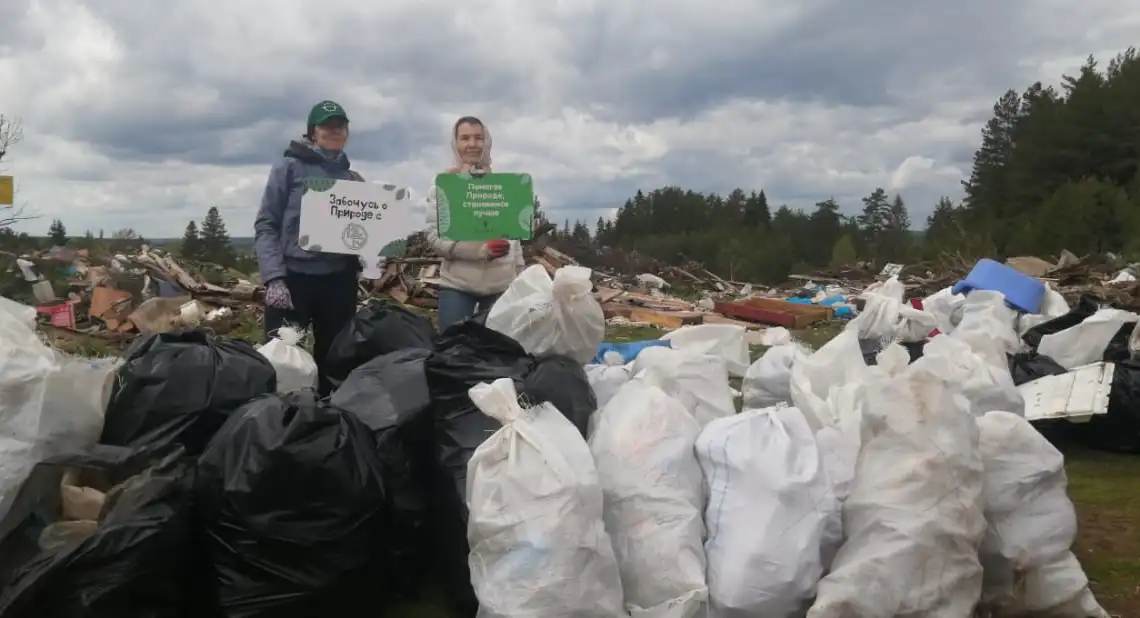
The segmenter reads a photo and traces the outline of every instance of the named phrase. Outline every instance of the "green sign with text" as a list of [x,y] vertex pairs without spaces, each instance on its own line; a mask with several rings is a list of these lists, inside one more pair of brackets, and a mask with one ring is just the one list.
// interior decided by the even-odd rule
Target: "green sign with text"
[[496,239],[530,240],[533,232],[534,206],[533,186],[530,174],[508,173],[492,173],[475,176],[464,173],[460,174],[439,174],[435,180],[436,191],[437,223],[441,239],[460,242],[475,241],[479,242]]

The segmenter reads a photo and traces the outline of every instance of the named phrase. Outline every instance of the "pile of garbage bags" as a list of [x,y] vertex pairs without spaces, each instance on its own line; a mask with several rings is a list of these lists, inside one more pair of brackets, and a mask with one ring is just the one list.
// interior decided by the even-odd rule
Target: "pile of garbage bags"
[[[888,281],[841,335],[814,352],[778,328],[764,334],[767,351],[752,363],[742,326],[687,326],[635,351],[603,348],[604,324],[585,270],[568,267],[551,276],[529,269],[485,316],[435,332],[429,320],[399,306],[379,303],[364,306],[332,346],[332,396],[321,399],[301,333],[286,331],[260,349],[195,330],[155,335],[137,341],[121,361],[92,362],[62,357],[39,342],[25,308],[0,303],[0,423],[8,430],[0,451],[0,618],[73,616],[249,618],[380,613],[390,604],[425,598],[446,600],[451,615],[511,618],[542,616],[670,618],[720,617],[839,618],[880,616],[1105,618],[1071,549],[1077,528],[1060,452],[1027,421],[1017,383],[1103,357],[1134,353],[1132,332],[1098,306],[1031,320],[1007,307],[999,294],[980,291],[941,300],[948,313],[903,306],[902,288]],[[1117,328],[1081,352],[1065,333],[1082,325],[1104,332]],[[1068,354],[1051,360],[1051,345]]]

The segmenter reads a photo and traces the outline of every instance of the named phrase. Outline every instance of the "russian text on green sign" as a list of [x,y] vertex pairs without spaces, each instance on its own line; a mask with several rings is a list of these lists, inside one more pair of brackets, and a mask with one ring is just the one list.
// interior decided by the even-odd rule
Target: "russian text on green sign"
[[437,223],[441,239],[461,242],[499,239],[530,240],[533,232],[534,204],[533,185],[529,174],[503,173],[492,173],[479,176],[464,174],[440,174],[436,178]]

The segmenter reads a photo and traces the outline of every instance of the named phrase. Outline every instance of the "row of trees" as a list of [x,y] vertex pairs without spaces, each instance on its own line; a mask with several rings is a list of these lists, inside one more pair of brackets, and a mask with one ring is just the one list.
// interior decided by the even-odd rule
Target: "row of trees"
[[858,216],[846,216],[835,199],[822,200],[809,212],[782,206],[772,210],[764,191],[747,193],[738,188],[726,196],[708,195],[675,187],[667,187],[646,193],[640,191],[624,203],[613,220],[599,218],[592,234],[584,223],[566,224],[559,232],[560,237],[641,252],[663,260],[677,262],[695,260],[733,280],[781,281],[791,270],[853,263],[860,257],[889,261],[907,261],[921,256],[920,235],[913,233],[906,203],[900,195],[891,196],[880,187],[863,199]]
[[[673,186],[637,194],[624,202],[614,220],[599,219],[592,233],[583,222],[565,225],[559,236],[638,251],[668,261],[696,260],[734,279],[779,280],[792,270],[865,260],[904,262],[937,257],[947,250],[969,257],[1023,254],[1054,255],[1066,248],[1077,253],[1107,252],[1140,253],[1140,105],[1140,59],[1132,48],[1112,59],[1102,72],[1092,56],[1075,76],[1065,76],[1059,89],[1035,83],[1022,92],[1009,90],[994,104],[993,117],[985,126],[961,203],[943,197],[924,222],[912,222],[904,198],[876,188],[849,211],[833,199],[822,200],[806,211],[770,205],[765,192],[736,189],[725,196],[704,194]],[[185,257],[229,265],[236,259],[220,215],[212,208],[200,225],[189,223],[181,248]],[[53,240],[67,236],[62,222],[52,226]],[[912,223],[925,224],[923,233],[913,232]]]
[[188,223],[183,236],[179,250],[181,257],[187,259],[208,262],[226,267],[233,267],[237,264],[238,256],[232,245],[226,226],[216,207],[210,207],[200,226],[193,220]]
[[124,253],[134,251],[146,243],[145,239],[131,228],[123,228],[112,231],[108,237],[102,229],[96,234],[89,230],[82,236],[72,237],[67,235],[66,227],[57,219],[49,226],[49,235],[45,238],[32,236],[25,232],[16,232],[9,227],[0,227],[0,251],[16,254],[34,252],[49,249],[56,246],[114,253]]
[[1140,175],[1140,61],[1134,48],[1114,57],[1102,72],[1091,55],[1076,76],[1064,76],[1060,90],[1035,83],[1021,93],[1009,89],[995,104],[992,118],[985,126],[969,180],[963,183],[966,196],[961,207],[945,214],[945,221],[960,228],[963,236],[1001,253],[1051,253],[1066,247],[1075,252],[1134,251],[1140,247]]
[[961,203],[942,197],[922,224],[925,231],[915,233],[904,198],[876,189],[848,212],[832,198],[819,202],[809,211],[771,207],[764,192],[732,191],[726,198],[672,187],[637,194],[624,202],[614,220],[599,218],[592,234],[584,223],[566,224],[558,235],[638,251],[666,261],[694,260],[735,279],[780,280],[792,270],[865,260],[903,262],[934,258],[951,251],[967,257],[1025,255],[1051,256],[1065,249],[1078,253],[1117,252],[1140,257],[1140,73],[1140,59],[1132,48],[1112,59],[1103,72],[1091,56],[1076,76],[1064,76],[1060,90],[1035,83],[1023,92],[1008,91],[994,104],[994,116],[985,126]]
[[[18,234],[7,228],[0,229],[0,249],[15,253],[35,251],[54,247],[66,247],[74,249],[103,250],[115,253],[136,250],[148,241],[130,228],[115,230],[108,239],[103,229],[95,233],[89,230],[79,237],[69,236],[66,226],[62,220],[56,219],[51,222],[46,239],[38,239],[25,233]],[[173,249],[185,259],[212,263],[226,267],[233,267],[243,260],[234,249],[224,221],[216,207],[211,207],[200,225],[194,221],[189,222],[179,245]]]

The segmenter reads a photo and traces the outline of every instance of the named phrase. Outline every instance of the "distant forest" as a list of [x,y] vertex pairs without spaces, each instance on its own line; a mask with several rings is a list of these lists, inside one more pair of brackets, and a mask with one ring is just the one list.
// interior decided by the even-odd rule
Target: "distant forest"
[[[771,204],[763,191],[734,190],[726,196],[706,195],[674,186],[636,194],[623,203],[614,221],[598,219],[594,233],[582,223],[564,225],[560,235],[636,251],[670,262],[694,260],[717,272],[740,280],[781,281],[792,271],[864,260],[877,263],[936,259],[948,252],[967,258],[1027,254],[1050,257],[1066,249],[1078,254],[1116,252],[1140,259],[1140,60],[1132,47],[1103,67],[1091,56],[1075,76],[1064,76],[1059,90],[1036,82],[1021,92],[1009,90],[996,100],[992,118],[984,126],[969,178],[963,181],[964,198],[957,203],[943,196],[925,221],[912,222],[904,198],[872,187],[853,216],[844,216],[835,200],[820,201],[809,212]],[[918,235],[908,232],[913,222],[926,233]]]
[[[912,222],[905,198],[871,186],[852,217],[834,199],[823,200],[807,211],[771,204],[763,190],[735,189],[726,195],[704,194],[673,186],[638,192],[624,202],[613,220],[598,218],[593,230],[583,222],[567,223],[556,233],[563,238],[635,251],[668,262],[699,261],[711,270],[740,281],[778,282],[794,271],[865,261],[875,263],[936,260],[948,253],[968,259],[983,256],[1003,257],[1020,254],[1054,256],[1066,249],[1078,254],[1113,252],[1140,259],[1140,60],[1132,47],[1103,66],[1090,56],[1075,76],[1064,76],[1059,89],[1037,82],[1022,91],[1009,90],[996,100],[992,117],[982,129],[970,176],[963,181],[964,197],[960,202],[941,197],[925,221]],[[211,208],[201,223],[190,222],[182,239],[150,240],[151,244],[169,247],[191,258],[248,268],[253,238],[230,238],[216,208]],[[80,236],[70,236],[63,221],[52,221],[48,237],[42,239],[0,228],[0,250],[21,251],[59,244],[76,247],[99,246],[118,250],[145,242],[132,230],[86,232]]]

